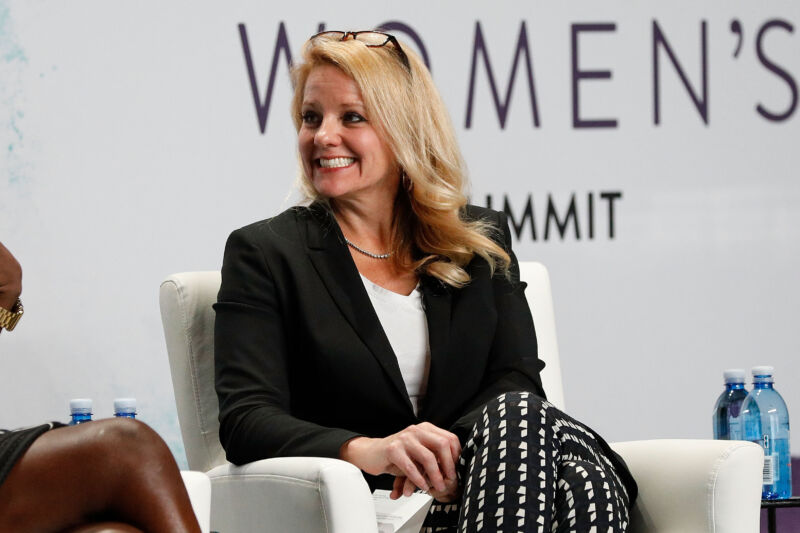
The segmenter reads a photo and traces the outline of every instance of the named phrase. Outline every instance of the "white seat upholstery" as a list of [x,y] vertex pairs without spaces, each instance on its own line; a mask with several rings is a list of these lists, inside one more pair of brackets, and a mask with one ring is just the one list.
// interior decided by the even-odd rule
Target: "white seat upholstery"
[[691,440],[647,440],[612,443],[612,447],[624,458],[639,486],[639,496],[633,511],[631,531],[667,533],[691,532],[726,533],[758,533],[763,459],[762,447],[752,443],[741,441]]
[[210,529],[210,514],[211,492],[211,485],[209,477],[205,473],[194,471],[182,471],[181,474],[193,509],[200,526],[201,533],[209,533]]
[[548,271],[540,262],[520,262],[520,278],[528,283],[525,293],[533,318],[537,341],[539,358],[547,364],[541,374],[543,384],[548,401],[560,409],[565,410],[563,386],[556,332],[552,294]]
[[[378,532],[370,492],[358,469],[341,460],[317,458],[283,458],[263,460],[239,467],[226,463],[218,438],[218,407],[214,389],[213,346],[214,303],[220,282],[220,272],[197,272],[172,275],[161,284],[160,303],[181,429],[190,468],[207,472],[212,484],[211,529],[227,533],[274,532],[299,533]],[[655,440],[611,444],[627,462],[639,484],[640,494],[634,509],[630,531],[637,533],[755,533],[758,529],[761,471],[764,453],[753,443],[703,440]],[[563,410],[564,398],[549,277],[543,264],[522,262],[520,268],[536,326],[540,357],[548,364],[541,376],[549,399]]]
[[211,530],[227,533],[279,532],[290,533],[351,533],[356,532],[377,533],[377,522],[369,489],[360,471],[350,463],[328,458],[278,458],[259,461],[238,467],[227,462],[218,438],[218,407],[214,384],[213,339],[215,314],[211,306],[215,301],[221,278],[219,272],[191,272],[171,276],[161,284],[160,303],[180,424],[189,467],[207,473],[212,485],[211,516]]

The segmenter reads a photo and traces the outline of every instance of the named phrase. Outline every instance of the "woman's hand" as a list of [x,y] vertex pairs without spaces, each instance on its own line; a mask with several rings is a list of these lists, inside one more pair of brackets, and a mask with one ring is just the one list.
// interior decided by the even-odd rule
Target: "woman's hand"
[[[450,503],[460,498],[461,492],[457,477],[452,479],[445,477],[445,483],[446,487],[445,491],[439,491],[432,488],[427,492],[437,501],[443,503]],[[392,492],[389,498],[396,499],[404,495],[409,496],[416,488],[405,476],[399,476],[395,478]]]
[[398,479],[402,478],[402,494],[409,495],[417,488],[446,497],[446,495],[455,494],[457,490],[456,462],[462,451],[457,437],[452,433],[427,422],[410,426],[399,432],[384,438],[357,437],[345,443],[340,450],[340,458],[353,464],[369,474],[376,475],[388,473],[397,476],[392,494],[393,499],[399,497]]

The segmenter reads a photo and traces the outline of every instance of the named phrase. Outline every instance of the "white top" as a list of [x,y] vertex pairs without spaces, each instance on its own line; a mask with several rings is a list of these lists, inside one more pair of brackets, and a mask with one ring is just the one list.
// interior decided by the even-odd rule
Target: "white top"
[[422,293],[419,285],[407,296],[393,292],[374,283],[362,275],[361,277],[373,306],[394,352],[397,358],[401,373],[415,414],[418,414],[420,402],[425,398],[430,364],[430,349],[427,322],[422,299]]

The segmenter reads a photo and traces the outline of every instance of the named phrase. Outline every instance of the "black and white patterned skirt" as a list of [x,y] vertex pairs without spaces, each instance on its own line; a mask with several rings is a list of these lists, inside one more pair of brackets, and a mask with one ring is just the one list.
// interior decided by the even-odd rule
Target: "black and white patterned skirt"
[[[635,497],[635,485],[620,458],[614,456],[607,444],[590,429],[532,393],[514,392],[505,394],[486,404],[463,449],[457,469],[462,492],[460,501],[448,504],[433,503],[422,532],[539,532],[546,533],[623,532],[628,528],[631,497]],[[624,469],[625,481],[620,477]]]

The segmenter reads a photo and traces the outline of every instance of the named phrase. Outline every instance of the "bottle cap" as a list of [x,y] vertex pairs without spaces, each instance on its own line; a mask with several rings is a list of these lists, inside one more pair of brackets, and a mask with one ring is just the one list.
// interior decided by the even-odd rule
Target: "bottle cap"
[[118,398],[114,400],[114,413],[136,413],[136,398]]
[[770,366],[754,366],[751,370],[753,377],[753,382],[758,383],[773,382],[774,367]]
[[723,372],[725,383],[745,383],[746,373],[744,369],[735,368],[733,369],[727,369]]
[[92,414],[92,399],[71,399],[70,402],[70,412],[73,414]]

